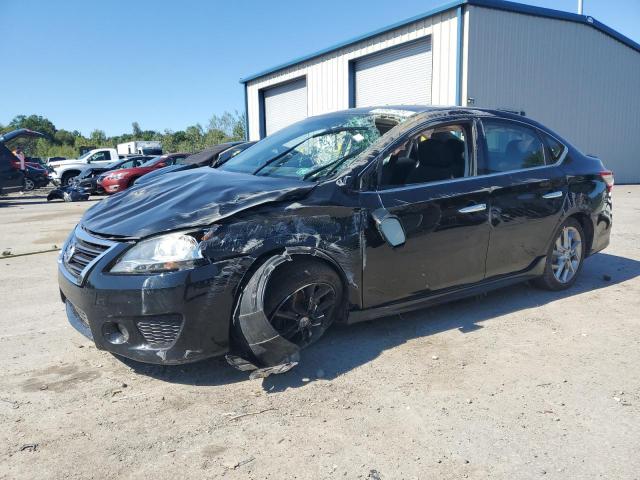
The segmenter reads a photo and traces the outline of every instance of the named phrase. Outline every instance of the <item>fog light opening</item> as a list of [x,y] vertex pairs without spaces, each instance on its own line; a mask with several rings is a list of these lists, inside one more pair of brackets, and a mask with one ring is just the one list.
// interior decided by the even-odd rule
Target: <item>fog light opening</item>
[[102,329],[104,338],[111,344],[121,344],[127,342],[129,339],[129,333],[125,326],[119,323],[115,322],[108,322],[103,325]]

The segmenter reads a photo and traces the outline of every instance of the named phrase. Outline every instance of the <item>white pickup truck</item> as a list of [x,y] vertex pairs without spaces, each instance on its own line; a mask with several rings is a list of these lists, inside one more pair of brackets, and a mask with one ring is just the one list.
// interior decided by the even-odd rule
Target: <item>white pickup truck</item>
[[115,148],[98,148],[89,151],[76,159],[69,159],[50,162],[47,164],[52,167],[54,171],[49,175],[53,180],[58,182],[64,186],[71,184],[73,180],[87,164],[106,164],[118,161],[121,157]]

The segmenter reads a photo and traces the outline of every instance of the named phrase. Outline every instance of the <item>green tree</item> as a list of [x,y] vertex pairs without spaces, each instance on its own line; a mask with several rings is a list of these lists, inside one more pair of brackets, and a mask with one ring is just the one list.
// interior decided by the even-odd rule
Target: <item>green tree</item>
[[9,125],[14,129],[25,128],[37,131],[45,135],[52,140],[56,132],[56,127],[51,121],[44,117],[37,115],[31,115],[27,116],[23,115],[18,115],[12,119]]
[[91,132],[90,136],[90,140],[97,146],[101,146],[106,144],[107,143],[107,139],[106,135],[104,131],[99,129],[96,129]]
[[54,136],[55,143],[59,145],[64,145],[73,146],[75,142],[76,135],[72,132],[62,129],[57,130]]

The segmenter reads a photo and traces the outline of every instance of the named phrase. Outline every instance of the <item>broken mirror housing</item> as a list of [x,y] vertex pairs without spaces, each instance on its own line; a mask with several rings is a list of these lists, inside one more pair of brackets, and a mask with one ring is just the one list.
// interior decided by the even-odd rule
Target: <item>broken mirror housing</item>
[[111,269],[110,273],[127,274],[139,274],[156,273],[188,269],[206,263],[200,248],[200,243],[193,234],[188,234],[184,232],[175,232],[169,234],[153,237],[139,242],[129,249],[119,258]]
[[372,214],[378,230],[381,235],[388,244],[392,247],[398,247],[404,244],[406,240],[404,229],[398,217],[389,213],[386,209],[382,208],[374,211]]

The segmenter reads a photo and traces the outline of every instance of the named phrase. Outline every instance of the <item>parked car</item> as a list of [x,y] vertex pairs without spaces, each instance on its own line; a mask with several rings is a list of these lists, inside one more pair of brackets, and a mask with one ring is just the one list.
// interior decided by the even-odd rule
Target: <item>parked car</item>
[[61,186],[50,191],[47,197],[48,201],[59,199],[69,202],[76,201],[87,201],[91,195],[97,195],[104,194],[104,191],[99,183],[101,177],[108,174],[109,171],[121,168],[128,168],[140,165],[153,157],[149,156],[138,156],[129,158],[103,165],[89,165],[84,168],[71,185]]
[[90,150],[76,159],[68,159],[55,161],[51,161],[47,164],[55,170],[51,174],[51,178],[57,183],[63,186],[72,184],[74,180],[80,173],[85,166],[89,164],[96,165],[106,165],[121,159],[115,148],[99,148]]
[[52,157],[48,157],[46,161],[46,164],[50,164],[50,163],[64,160],[68,159],[66,157],[58,156],[54,156]]
[[26,165],[25,170],[24,191],[32,191],[39,188],[43,188],[47,186],[50,182],[49,174],[48,170],[42,168],[38,168],[31,165]]
[[126,168],[120,168],[100,177],[98,182],[106,194],[111,194],[119,192],[128,188],[135,183],[138,178],[152,171],[178,163],[188,157],[189,155],[185,153],[176,153],[154,157],[141,165],[136,167]]
[[100,179],[107,175],[110,171],[137,167],[156,157],[149,155],[140,155],[138,156],[128,157],[124,159],[104,165],[90,165],[84,168],[76,178],[75,185],[83,189],[88,193],[92,195],[105,193],[99,182]]
[[20,190],[24,188],[25,176],[19,169],[19,161],[11,151],[5,144],[21,137],[44,137],[44,135],[38,132],[26,129],[19,129],[0,135],[0,193],[8,193]]
[[145,175],[136,183],[141,184],[149,182],[162,175],[169,173],[207,166],[214,166],[225,161],[235,155],[257,142],[226,142],[205,149],[191,155],[182,161],[170,166],[158,169]]
[[143,362],[171,364],[188,362],[223,354],[239,369],[259,368],[258,375],[284,371],[298,363],[300,349],[318,340],[333,321],[352,323],[396,314],[531,279],[545,289],[562,290],[573,286],[586,258],[608,246],[612,224],[612,175],[599,159],[584,155],[555,132],[530,119],[498,111],[449,107],[399,107],[357,108],[306,119],[269,136],[217,168],[181,171],[106,199],[87,211],[65,244],[60,257],[58,280],[70,322],[102,349]]
[[38,157],[26,157],[26,161],[35,164],[44,169],[48,168],[47,167],[46,163],[42,158]]

